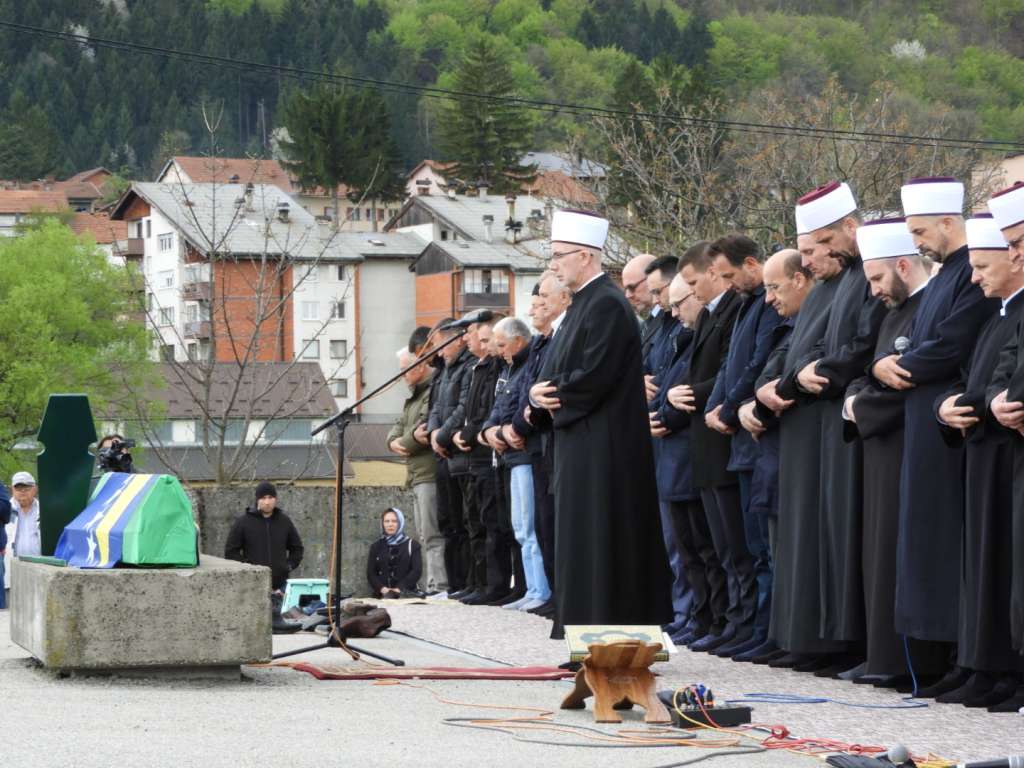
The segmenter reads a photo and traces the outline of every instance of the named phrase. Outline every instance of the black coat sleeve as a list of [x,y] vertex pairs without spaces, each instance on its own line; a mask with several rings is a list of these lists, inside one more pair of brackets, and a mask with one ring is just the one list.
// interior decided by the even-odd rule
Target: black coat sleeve
[[381,595],[381,589],[386,586],[382,579],[382,575],[379,570],[380,552],[382,540],[377,540],[371,546],[368,553],[366,577],[371,587],[373,596],[378,597]]
[[289,529],[287,537],[288,565],[289,571],[293,571],[299,566],[302,561],[304,553],[304,547],[294,522],[289,519]]
[[244,525],[244,515],[235,520],[229,532],[225,546],[225,558],[231,560],[242,562],[244,561],[245,544]]
[[422,556],[420,544],[414,540],[410,540],[411,548],[411,553],[409,559],[409,567],[408,571],[400,580],[399,586],[403,592],[413,592],[417,590],[417,586],[422,574]]
[[865,297],[857,316],[857,326],[854,335],[835,352],[822,358],[815,367],[816,372],[830,381],[820,395],[821,398],[832,399],[842,396],[851,382],[862,374],[873,358],[879,329],[887,313],[887,309],[883,303],[870,295],[870,290],[865,286]]

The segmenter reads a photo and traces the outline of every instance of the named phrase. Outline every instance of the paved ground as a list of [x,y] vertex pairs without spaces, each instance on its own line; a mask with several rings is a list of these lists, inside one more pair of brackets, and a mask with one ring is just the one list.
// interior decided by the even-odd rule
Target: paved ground
[[[427,690],[366,682],[319,681],[289,669],[247,668],[241,682],[217,682],[58,677],[37,668],[22,650],[9,642],[8,612],[0,610],[0,690],[4,704],[4,763],[21,767],[59,765],[106,766],[116,762],[128,765],[239,766],[402,766],[432,767],[553,765],[578,766],[609,764],[654,768],[706,756],[710,751],[694,748],[608,750],[520,743],[503,734],[445,726],[441,720],[452,717],[492,717],[504,714],[437,702]],[[853,708],[831,704],[755,707],[756,722],[785,724],[794,735],[887,746],[900,741],[919,754],[930,751],[954,759],[977,759],[1024,752],[1024,719],[1017,715],[990,715],[947,704],[907,710]],[[558,664],[566,658],[563,642],[547,640],[548,623],[536,617],[493,608],[468,608],[447,603],[389,605],[396,630],[515,664]],[[802,674],[739,664],[685,651],[658,667],[666,688],[696,681],[711,685],[720,699],[756,690],[830,697],[863,704],[899,704],[899,695]],[[433,681],[422,684],[442,697],[467,702],[555,708],[572,685],[566,682]],[[367,648],[405,659],[412,666],[474,666],[488,662],[394,634],[361,642]],[[810,758],[777,751],[716,757],[712,764],[720,767],[811,765]],[[556,722],[592,725],[590,711],[557,711]],[[275,637],[275,650],[302,647],[314,638],[308,635]],[[325,650],[310,657],[324,663],[344,663],[347,658],[340,650]],[[626,713],[626,726],[638,728],[640,714]]]

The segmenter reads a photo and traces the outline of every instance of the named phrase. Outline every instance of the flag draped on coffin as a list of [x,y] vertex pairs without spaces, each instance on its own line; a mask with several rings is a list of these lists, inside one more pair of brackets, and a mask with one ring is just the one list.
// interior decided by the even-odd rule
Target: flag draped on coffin
[[171,566],[194,567],[198,562],[196,529],[189,500],[177,479],[169,475],[107,473],[99,481],[86,508],[62,531],[54,556],[67,561],[68,565],[85,568],[111,568],[118,564],[137,566]]

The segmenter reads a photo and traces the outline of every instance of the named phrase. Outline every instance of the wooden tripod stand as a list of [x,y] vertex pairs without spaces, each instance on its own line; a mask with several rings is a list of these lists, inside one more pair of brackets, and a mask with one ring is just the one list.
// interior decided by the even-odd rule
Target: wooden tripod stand
[[603,644],[588,645],[589,654],[582,662],[583,666],[576,674],[574,690],[562,701],[561,709],[581,709],[585,707],[585,700],[593,694],[594,700],[594,720],[603,723],[617,723],[623,720],[616,710],[630,709],[637,704],[646,710],[644,720],[648,723],[670,723],[671,719],[668,712],[656,695],[654,676],[649,668],[660,649],[661,645],[632,640]]

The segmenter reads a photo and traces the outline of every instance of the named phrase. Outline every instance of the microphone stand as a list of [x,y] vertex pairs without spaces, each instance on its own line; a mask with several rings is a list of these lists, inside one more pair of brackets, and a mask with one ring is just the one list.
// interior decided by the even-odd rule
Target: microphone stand
[[344,481],[345,431],[356,408],[373,398],[397,381],[412,369],[435,356],[438,352],[463,337],[468,330],[467,328],[456,329],[457,333],[443,343],[426,352],[405,368],[379,386],[312,430],[311,437],[333,426],[336,428],[338,454],[335,483],[335,526],[332,581],[328,601],[328,638],[326,642],[303,648],[273,654],[272,658],[276,659],[331,647],[342,647],[343,644],[354,652],[375,658],[395,666],[404,666],[405,662],[399,659],[394,659],[344,643],[336,627],[341,613],[341,585],[343,516],[342,512]]

